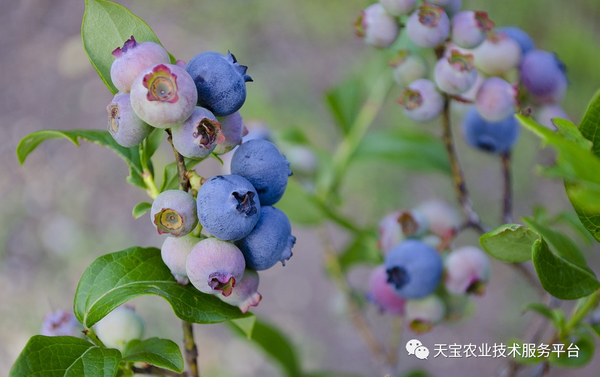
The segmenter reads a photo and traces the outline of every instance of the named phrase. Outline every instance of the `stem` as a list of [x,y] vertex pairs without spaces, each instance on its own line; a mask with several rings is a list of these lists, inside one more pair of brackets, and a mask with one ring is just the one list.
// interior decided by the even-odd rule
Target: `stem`
[[561,337],[567,334],[582,321],[589,312],[597,307],[600,302],[600,290],[598,290],[586,298],[584,303],[579,307],[577,309],[571,317],[561,334]]
[[157,187],[152,174],[148,166],[146,159],[146,154],[144,146],[145,142],[139,145],[140,153],[140,161],[142,168],[142,178],[146,186],[148,194],[154,200],[160,193]]
[[136,374],[145,374],[158,375],[174,377],[187,377],[187,373],[180,374],[166,369],[160,368],[150,365],[149,366],[140,368],[133,366],[131,369],[132,372]]
[[103,343],[97,336],[93,330],[93,328],[88,328],[90,329],[85,329],[83,332],[90,340],[93,344],[99,347],[106,348],[106,347]]
[[512,222],[512,200],[511,167],[511,152],[507,151],[501,155],[502,169],[504,184],[503,207],[503,211],[502,220],[505,224]]
[[198,353],[194,338],[193,325],[192,323],[186,321],[182,321],[182,325],[184,337],[185,358],[188,364],[189,372],[188,377],[199,377],[200,375],[197,364]]
[[175,157],[177,164],[179,184],[179,189],[183,191],[188,192],[190,187],[189,180],[187,176],[187,171],[184,158],[175,148],[172,141],[172,135],[170,129],[167,129],[168,136],[168,140],[172,147]]

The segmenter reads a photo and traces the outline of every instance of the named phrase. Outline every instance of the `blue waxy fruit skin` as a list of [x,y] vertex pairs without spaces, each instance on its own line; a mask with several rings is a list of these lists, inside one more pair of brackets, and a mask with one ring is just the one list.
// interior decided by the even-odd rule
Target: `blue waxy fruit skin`
[[533,40],[526,32],[519,28],[515,26],[506,26],[495,29],[497,33],[502,33],[506,35],[510,38],[518,43],[521,48],[523,57],[528,52],[535,49],[535,44]]
[[261,205],[272,205],[279,201],[283,195],[287,186],[288,178],[292,173],[289,167],[289,163],[286,159],[279,151],[275,145],[266,140],[260,139],[244,142],[235,152],[231,162],[231,172],[245,178],[255,187],[259,197]]
[[533,50],[526,54],[523,59],[521,66],[521,82],[529,92],[535,96],[542,97],[550,96],[557,91],[564,90],[563,86],[566,87],[565,65],[560,61],[556,55],[550,52],[541,50]]
[[248,235],[258,222],[261,211],[261,207],[256,190],[248,180],[238,175],[220,175],[211,178],[200,187],[197,198],[197,210],[200,223],[207,231],[220,240],[229,241],[236,241]]
[[194,80],[198,93],[198,106],[206,108],[213,112],[217,116],[224,116],[232,114],[241,108],[245,101],[246,97],[246,90],[245,83],[253,79],[246,74],[247,67],[238,64],[234,56],[230,53],[225,56],[217,52],[208,51],[199,54],[192,58],[186,67],[186,70]]
[[511,115],[505,119],[498,122],[491,122],[484,119],[477,111],[475,107],[471,107],[466,114],[463,123],[463,132],[468,144],[475,148],[480,149],[489,153],[502,153],[510,150],[517,140],[520,133],[520,127],[514,115]]
[[268,269],[280,261],[285,265],[285,261],[291,258],[292,254],[291,249],[295,243],[296,239],[291,233],[291,225],[289,220],[285,214],[277,208],[269,206],[263,206],[261,209],[261,215],[255,228],[244,238],[235,243],[244,255],[247,267],[258,271]]
[[441,257],[435,249],[419,240],[409,239],[399,244],[390,251],[387,255],[384,262],[388,277],[388,281],[399,296],[409,299],[415,299],[422,298],[432,293],[437,287],[441,280],[443,269],[443,263]]

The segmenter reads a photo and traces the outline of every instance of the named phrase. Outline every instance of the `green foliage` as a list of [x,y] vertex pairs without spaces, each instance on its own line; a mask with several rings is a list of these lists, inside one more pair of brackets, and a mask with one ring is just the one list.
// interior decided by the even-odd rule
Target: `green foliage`
[[[177,165],[176,161],[166,165],[163,171],[163,176],[161,185],[160,192],[173,189],[178,189],[179,185]],[[186,164],[186,168],[190,169],[203,160],[195,160],[184,158]]]
[[115,349],[101,348],[83,339],[68,336],[50,337],[37,335],[31,338],[15,362],[8,377],[29,377],[33,376],[48,377],[112,377],[116,375],[121,357],[120,351]]
[[243,334],[245,334],[247,339],[250,340],[252,337],[253,332],[256,321],[256,316],[248,311],[242,318],[232,319],[229,323],[236,326]]
[[123,361],[134,362],[144,362],[162,368],[181,373],[184,368],[184,360],[178,345],[172,341],[167,339],[151,338],[143,341],[139,340],[133,340],[128,343],[123,353]]
[[497,259],[505,262],[514,263],[524,262],[531,259],[531,252],[533,244],[540,237],[534,231],[522,225],[516,224],[505,224],[485,234],[480,237],[480,243],[485,251],[491,256]]
[[110,78],[110,69],[114,59],[111,53],[118,47],[122,47],[125,41],[133,35],[137,42],[151,42],[160,43],[153,31],[146,23],[121,5],[109,1],[99,0],[86,0],[81,32],[84,48],[92,64],[105,84],[114,95],[117,91]]
[[151,294],[161,296],[170,303],[176,315],[181,319],[189,322],[202,323],[215,323],[241,317],[242,313],[237,308],[224,303],[214,296],[201,293],[191,285],[180,285],[174,278],[168,268],[162,261],[159,249],[134,247],[126,250],[105,255],[95,260],[85,271],[78,285],[75,296],[74,307],[75,314],[79,321],[88,329],[114,309],[125,302],[139,296]]
[[531,303],[524,306],[523,311],[533,311],[541,315],[550,320],[558,331],[562,331],[565,325],[565,319],[564,312],[560,309],[551,309],[547,306],[543,304],[539,303]]
[[390,129],[382,131],[370,131],[364,138],[353,157],[353,161],[365,160],[382,161],[396,164],[413,170],[439,172],[447,174],[451,174],[451,167],[442,141],[438,138],[426,132],[395,127]]
[[339,128],[346,134],[349,132],[357,116],[361,106],[365,99],[365,86],[362,80],[357,77],[351,77],[338,85],[328,90],[325,95],[325,100],[334,119]]
[[146,185],[143,180],[142,175],[143,170],[140,159],[139,147],[126,148],[119,145],[107,131],[95,130],[74,130],[70,131],[50,130],[43,130],[29,134],[21,140],[17,147],[17,155],[20,163],[23,164],[29,154],[35,150],[42,142],[52,139],[68,139],[78,147],[81,140],[87,141],[109,148],[125,161],[128,165],[130,170],[130,174],[127,180],[130,183],[145,189]]
[[582,135],[588,140],[592,142],[592,151],[596,156],[600,157],[600,90],[593,97],[579,126],[579,129]]
[[[565,347],[565,353],[558,357],[556,353],[551,353],[549,360],[550,364],[554,366],[578,368],[587,365],[593,358],[596,346],[592,334],[581,332],[576,332],[568,339],[564,340]],[[577,357],[568,357],[568,348],[573,343],[578,349]]]
[[132,216],[136,219],[137,219],[142,216],[148,211],[151,209],[152,205],[151,203],[145,202],[140,202],[133,208],[132,212]]

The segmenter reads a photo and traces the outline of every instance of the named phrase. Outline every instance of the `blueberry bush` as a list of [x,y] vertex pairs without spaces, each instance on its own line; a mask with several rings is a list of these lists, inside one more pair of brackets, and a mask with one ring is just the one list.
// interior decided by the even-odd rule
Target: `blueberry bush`
[[[129,168],[128,183],[146,192],[150,199],[133,207],[133,218],[149,217],[148,231],[162,236],[161,248],[136,246],[101,256],[83,271],[75,293],[72,311],[54,311],[44,318],[40,335],[32,336],[12,366],[9,376],[131,376],[135,375],[200,376],[201,364],[193,324],[226,323],[232,333],[246,338],[268,354],[288,377],[355,376],[347,372],[306,370],[286,333],[251,313],[261,301],[276,298],[260,295],[260,272],[294,263],[295,225],[316,227],[323,245],[325,273],[344,299],[343,312],[366,347],[361,357],[372,366],[372,375],[403,376],[403,343],[435,329],[468,320],[491,283],[492,265],[500,262],[515,270],[540,296],[521,310],[535,313],[539,328],[518,338],[496,339],[512,346],[562,343],[578,351],[578,358],[548,356],[539,351],[508,358],[497,374],[512,377],[524,372],[542,376],[557,368],[581,368],[592,362],[600,332],[600,285],[587,251],[600,241],[600,94],[595,94],[577,126],[561,107],[569,82],[565,66],[556,54],[539,49],[526,31],[514,26],[497,26],[486,12],[464,9],[460,0],[381,0],[360,11],[354,32],[377,51],[374,65],[325,92],[325,102],[341,136],[338,144],[324,147],[312,140],[302,126],[291,127],[275,136],[247,128],[242,116],[253,69],[240,64],[232,52],[197,51],[187,64],[169,52],[147,24],[123,6],[106,0],[86,0],[81,32],[83,45],[91,63],[114,97],[107,107],[107,130],[41,130],[23,137],[16,150],[21,165],[43,141],[65,138],[78,146],[82,140],[104,146],[122,158]],[[364,161],[386,162],[410,171],[434,173],[451,182],[458,207],[438,198],[403,208],[387,208],[384,218],[357,219],[349,211],[346,196],[353,167]],[[574,211],[567,207],[554,215],[542,206],[527,206],[518,219],[514,214],[512,150],[524,132],[530,134],[555,151],[553,161],[537,168],[537,174],[561,182]],[[457,146],[462,144],[499,161],[503,185],[500,205],[500,220],[492,222],[474,205]],[[128,301],[147,294],[164,298],[182,324],[182,348],[172,339],[145,338],[145,322]],[[395,107],[403,112],[407,121],[384,128],[375,126],[386,103],[399,91]],[[162,144],[172,149],[174,160],[159,171],[153,158]],[[203,178],[196,170],[214,159],[230,172]],[[374,330],[372,320],[391,322],[388,343]],[[357,284],[350,275],[364,267],[370,273]],[[344,234],[345,244],[339,251],[331,229]],[[467,233],[475,234],[480,244],[464,242]],[[373,184],[367,195],[375,198],[380,188]],[[374,308],[382,315],[368,316]],[[406,375],[427,375],[420,370]]]

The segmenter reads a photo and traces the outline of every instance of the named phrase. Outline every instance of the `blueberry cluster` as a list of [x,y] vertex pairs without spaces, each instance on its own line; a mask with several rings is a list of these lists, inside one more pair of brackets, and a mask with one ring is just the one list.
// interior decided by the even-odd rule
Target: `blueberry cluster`
[[[288,161],[270,141],[259,139],[242,143],[242,138],[248,132],[238,111],[247,99],[245,83],[252,80],[246,73],[247,67],[239,65],[235,57],[230,53],[225,56],[215,52],[203,52],[192,58],[188,64],[181,61],[170,65],[170,56],[161,45],[150,42],[137,43],[133,36],[113,52],[115,59],[111,68],[111,79],[119,91],[107,109],[109,113],[109,131],[117,143],[125,147],[133,147],[142,142],[154,128],[167,129],[171,133],[173,147],[180,155],[192,159],[204,159],[212,153],[223,154],[237,148],[231,160],[231,174],[215,176],[209,179],[197,179],[192,191],[166,190],[155,198],[150,211],[152,223],[158,233],[168,236],[161,247],[162,258],[180,284],[190,283],[201,292],[216,295],[225,302],[239,307],[244,312],[259,303],[261,296],[257,291],[259,279],[256,271],[269,269],[279,261],[283,264],[292,256],[291,250],[296,240],[291,233],[291,225],[286,215],[274,206],[283,196],[291,172]],[[201,234],[203,229],[210,237]]]
[[445,201],[428,201],[410,210],[392,212],[381,220],[379,227],[379,247],[385,255],[384,264],[375,268],[372,272],[369,283],[368,298],[383,312],[393,315],[404,316],[409,323],[410,328],[417,332],[427,331],[444,319],[451,319],[462,314],[454,306],[457,300],[467,301],[467,294],[483,294],[490,275],[490,261],[484,252],[472,246],[454,248],[450,243],[462,222],[460,214]]
[[[445,101],[451,99],[472,104],[465,113],[463,124],[463,133],[468,144],[489,153],[505,153],[511,149],[519,137],[520,129],[514,114],[525,105],[533,105],[537,111],[537,119],[552,129],[551,119],[557,117],[568,118],[559,104],[564,95],[567,84],[564,66],[553,53],[536,49],[533,40],[522,30],[513,26],[495,28],[485,11],[461,10],[462,0],[431,0],[420,3],[415,0],[381,0],[366,8],[361,14],[356,24],[358,35],[364,38],[365,42],[377,48],[387,48],[395,52],[395,56],[391,61],[394,79],[405,89],[399,101],[407,117],[418,122],[426,122],[437,118],[442,113]],[[395,46],[400,32],[405,32],[416,48],[398,50]],[[423,54],[426,49],[434,49],[437,58],[435,62],[428,63]],[[429,76],[429,66],[433,66],[433,72]]]

